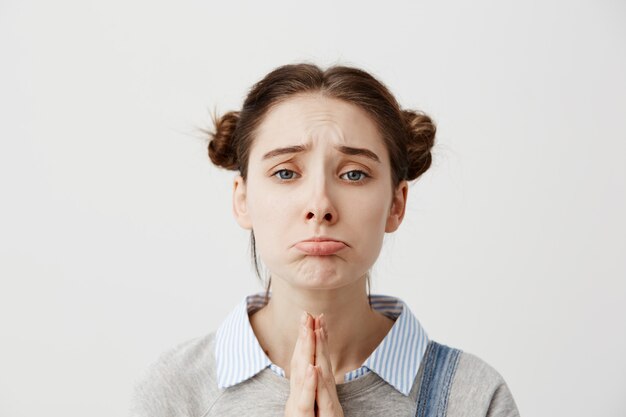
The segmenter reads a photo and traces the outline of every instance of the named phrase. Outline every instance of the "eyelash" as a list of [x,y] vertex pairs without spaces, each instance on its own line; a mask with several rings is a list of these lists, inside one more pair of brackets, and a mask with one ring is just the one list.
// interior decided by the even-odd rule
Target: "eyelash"
[[[370,175],[361,170],[352,170],[342,173],[340,177],[350,173],[355,172],[361,174],[361,179],[357,180],[346,180],[349,182],[355,184],[360,184],[366,181],[366,179],[370,178]],[[272,176],[277,178],[281,182],[286,182],[291,181],[295,178],[280,178],[280,172],[288,172],[292,173],[296,175],[295,171],[287,169],[281,169],[274,172]]]

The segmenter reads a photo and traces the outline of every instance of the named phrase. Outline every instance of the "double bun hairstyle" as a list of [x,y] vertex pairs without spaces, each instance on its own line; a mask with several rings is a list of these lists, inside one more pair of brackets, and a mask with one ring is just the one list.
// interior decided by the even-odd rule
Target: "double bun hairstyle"
[[[320,94],[325,97],[338,99],[357,106],[365,111],[375,123],[386,145],[389,155],[392,181],[394,188],[403,180],[415,180],[430,167],[432,160],[431,150],[435,141],[436,126],[428,115],[416,110],[401,109],[395,98],[385,85],[363,70],[346,66],[332,66],[324,70],[313,64],[302,63],[281,66],[273,70],[253,86],[246,97],[241,110],[228,112],[220,117],[213,113],[214,130],[207,132],[209,137],[208,152],[210,159],[215,165],[230,170],[238,170],[245,182],[247,176],[248,160],[256,131],[271,108],[297,95],[307,94]],[[256,274],[263,281],[259,268],[260,261],[257,255],[253,230],[251,236],[251,255]],[[271,282],[270,276],[266,286],[265,300],[267,304]],[[367,282],[369,288],[369,273]],[[368,299],[371,305],[368,289]]]
[[251,88],[240,111],[230,111],[220,117],[213,115],[214,130],[209,132],[208,155],[215,165],[230,170],[238,170],[245,181],[247,174],[248,159],[255,133],[268,111],[274,106],[294,96],[309,93],[316,93],[326,97],[339,99],[357,106],[366,111],[376,124],[388,150],[392,172],[392,181],[395,188],[402,180],[415,180],[430,167],[432,160],[431,149],[434,144],[436,127],[429,116],[419,111],[402,109],[386,86],[368,73],[358,68],[343,66],[332,66],[325,70],[308,63],[283,65],[273,70]]

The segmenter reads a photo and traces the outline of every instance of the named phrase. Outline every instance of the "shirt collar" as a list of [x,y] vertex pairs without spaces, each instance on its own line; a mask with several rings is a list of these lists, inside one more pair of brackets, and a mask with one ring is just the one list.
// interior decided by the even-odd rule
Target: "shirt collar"
[[[388,316],[396,318],[394,325],[382,341],[362,365],[372,371],[404,395],[408,396],[418,371],[428,343],[428,337],[424,329],[405,303],[398,298],[385,295],[371,294],[371,304],[374,309]],[[260,345],[250,325],[248,313],[264,305],[264,293],[262,292],[244,298],[228,316],[217,330],[215,341],[215,353],[217,368],[217,382],[220,389],[227,388],[247,380],[272,364]]]

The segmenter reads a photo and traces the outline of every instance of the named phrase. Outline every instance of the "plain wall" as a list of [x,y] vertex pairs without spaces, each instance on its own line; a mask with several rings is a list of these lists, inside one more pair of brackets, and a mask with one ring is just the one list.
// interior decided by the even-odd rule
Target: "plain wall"
[[392,2],[367,4],[362,2],[56,1],[0,1],[0,416],[94,416],[124,415],[134,383],[159,354],[185,340],[213,331],[243,296],[262,289],[249,261],[248,236],[231,217],[232,174],[210,165],[200,129],[210,127],[210,110],[237,110],[251,85],[276,66],[306,60],[325,66],[337,63],[363,67],[386,83],[404,107],[425,110],[439,125],[432,169],[410,187],[408,213],[399,231],[389,236],[374,271],[372,292],[399,296],[407,302],[432,338],[475,354],[494,366],[507,380],[523,416],[624,416],[626,412],[626,220],[626,5],[619,1],[558,1]]

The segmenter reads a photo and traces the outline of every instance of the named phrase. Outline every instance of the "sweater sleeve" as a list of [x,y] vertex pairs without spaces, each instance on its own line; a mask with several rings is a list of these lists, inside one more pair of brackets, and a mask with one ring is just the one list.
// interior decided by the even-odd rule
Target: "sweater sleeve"
[[502,376],[490,365],[473,354],[462,352],[454,377],[448,402],[447,417],[519,417],[519,413],[512,395]]
[[162,354],[156,362],[152,364],[135,387],[131,400],[129,416],[134,417],[202,417],[220,395],[216,387],[214,373],[212,347],[212,335],[204,338],[197,338],[184,343]]
[[501,385],[498,386],[492,396],[487,413],[487,417],[519,417],[519,413],[516,404],[510,391],[506,383],[503,381]]

